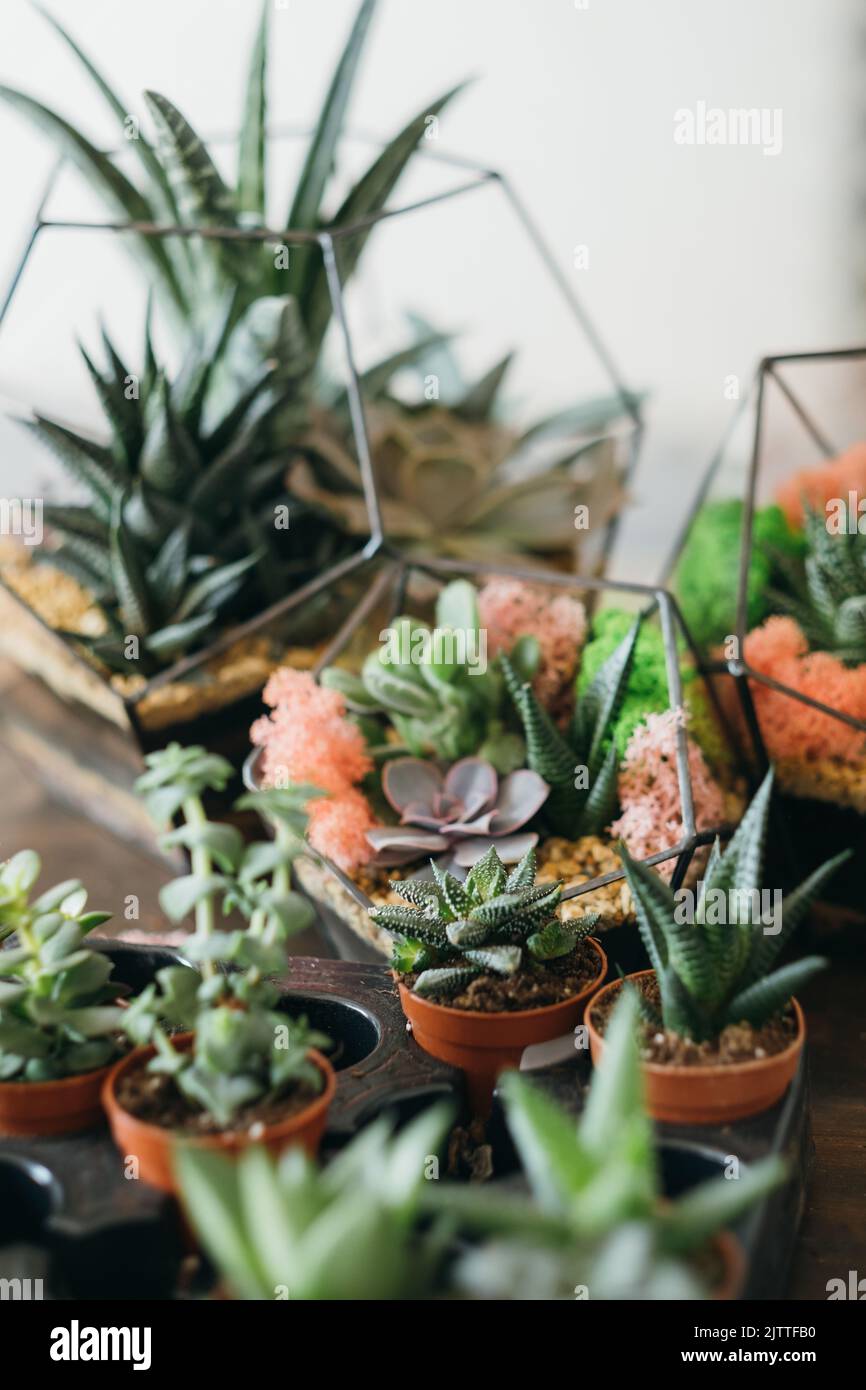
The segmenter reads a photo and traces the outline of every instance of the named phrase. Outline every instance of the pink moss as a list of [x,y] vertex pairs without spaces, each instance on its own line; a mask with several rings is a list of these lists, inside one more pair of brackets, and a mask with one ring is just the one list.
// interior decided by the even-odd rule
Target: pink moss
[[338,692],[320,687],[309,673],[283,668],[273,673],[263,692],[264,702],[271,706],[271,713],[254,722],[250,732],[251,742],[262,749],[262,778],[265,786],[290,782],[311,784],[329,793],[329,797],[312,799],[306,807],[310,819],[309,838],[312,846],[350,874],[371,856],[364,832],[376,823],[366,798],[356,785],[374,766],[359,728],[345,717],[345,702]]
[[[619,776],[618,788],[622,814],[610,827],[610,835],[624,840],[633,857],[643,858],[679,842],[684,836],[676,761],[677,730],[686,721],[682,710],[648,714],[646,721],[635,729],[628,742]],[[724,822],[726,809],[724,794],[714,780],[700,748],[689,738],[687,744],[697,829],[704,830]],[[669,880],[676,861],[672,859],[658,866],[659,873]]]
[[508,651],[519,637],[530,634],[538,640],[541,653],[540,669],[533,682],[534,691],[543,704],[550,705],[569,686],[576,672],[580,650],[586,637],[586,617],[583,605],[568,594],[557,594],[552,599],[549,590],[518,580],[501,577],[488,580],[479,592],[479,609],[482,627],[487,630],[488,654],[493,657],[502,650]]
[[854,492],[860,500],[866,496],[866,443],[861,442],[853,445],[838,457],[813,468],[799,470],[777,489],[776,497],[790,524],[798,530],[803,526],[803,496],[814,510],[823,511],[827,502],[833,498],[841,498],[847,505],[849,492]]
[[[849,668],[829,653],[809,652],[807,639],[793,618],[775,615],[745,637],[744,660],[756,670],[801,693],[861,720],[866,720],[866,665]],[[856,764],[866,755],[866,736],[838,719],[807,706],[756,681],[751,681],[750,687],[762,733],[771,758],[801,760],[834,758]]]

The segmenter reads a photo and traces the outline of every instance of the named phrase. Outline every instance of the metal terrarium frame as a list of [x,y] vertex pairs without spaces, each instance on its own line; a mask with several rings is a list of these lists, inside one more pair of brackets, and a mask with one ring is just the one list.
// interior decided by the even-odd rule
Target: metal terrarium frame
[[[751,744],[756,770],[761,776],[771,764],[755,708],[749,683],[753,681],[866,734],[866,722],[795,689],[754,668],[742,657],[748,629],[748,586],[753,547],[753,525],[766,436],[768,388],[775,386],[823,460],[833,457],[840,451],[832,441],[832,433],[824,430],[780,369],[794,364],[866,361],[866,345],[833,350],[780,354],[761,358],[750,386],[728,424],[721,441],[702,478],[687,517],[663,571],[660,582],[667,583],[673,573],[694,522],[709,496],[737,427],[750,408],[754,413],[740,540],[734,632],[739,655],[730,659],[712,659],[704,651],[700,657],[700,669],[705,676],[732,676]],[[689,633],[690,646],[697,651],[696,644]]]
[[[640,397],[627,389],[611,354],[542,236],[532,215],[503,173],[454,155],[422,148],[419,153],[468,176],[443,191],[342,224],[313,231],[288,228],[169,225],[123,220],[87,220],[50,217],[46,210],[66,160],[56,161],[38,204],[32,226],[0,304],[0,332],[36,244],[49,231],[91,231],[121,235],[128,233],[161,239],[176,237],[223,241],[313,246],[322,254],[334,318],[341,343],[352,431],[369,522],[369,538],[363,545],[251,619],[231,627],[206,646],[157,673],[132,695],[117,697],[141,747],[146,743],[137,708],[159,688],[193,675],[240,640],[255,635],[297,612],[309,601],[356,571],[383,548],[385,538],[365,413],[363,388],[357,364],[337,256],[340,243],[385,221],[404,216],[495,184],[525,231],[576,326],[612,384],[630,428],[623,478],[627,485],[636,464],[643,432]],[[96,673],[74,642],[56,633],[4,584],[3,588],[51,635],[92,679]],[[602,553],[606,561],[616,534],[618,517],[608,521]],[[273,132],[280,139],[302,134],[293,127]],[[229,143],[233,137],[225,136],[213,143]],[[376,144],[370,137],[355,137]]]
[[[683,708],[683,691],[680,664],[683,649],[677,639],[680,634],[697,669],[700,660],[674,598],[664,587],[590,576],[569,576],[521,565],[490,564],[438,557],[403,556],[386,540],[379,555],[380,569],[363,599],[350,614],[313,669],[316,677],[345,650],[351,640],[390,589],[390,620],[402,611],[403,599],[412,571],[441,583],[456,576],[512,578],[577,595],[592,609],[605,592],[631,597],[637,601],[642,622],[658,614],[664,650],[669,709]],[[736,827],[725,823],[701,830],[697,829],[686,728],[680,723],[676,736],[676,765],[683,834],[678,842],[663,847],[640,862],[653,866],[676,859],[671,881],[674,890],[682,884],[695,852],[718,838],[726,839]],[[332,876],[364,912],[375,905],[371,898],[334,862],[310,848],[307,852]],[[585,882],[564,889],[562,900],[571,900],[625,878],[623,869],[594,876]],[[258,787],[258,765],[261,749],[253,749],[244,764],[244,781],[249,789]],[[707,685],[708,695],[723,734],[728,734],[727,720],[711,685]]]

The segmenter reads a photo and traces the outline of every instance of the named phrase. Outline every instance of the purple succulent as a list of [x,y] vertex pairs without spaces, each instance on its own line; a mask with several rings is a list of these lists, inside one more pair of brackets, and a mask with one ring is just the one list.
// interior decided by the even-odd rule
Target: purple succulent
[[531,832],[516,834],[538,811],[549,794],[549,785],[535,772],[525,768],[510,773],[501,780],[490,762],[478,757],[467,757],[454,763],[444,775],[434,763],[406,756],[385,764],[382,783],[385,796],[400,816],[400,825],[375,827],[367,832],[367,839],[376,853],[372,863],[379,866],[407,864],[423,855],[451,854],[453,863],[469,869],[494,843],[502,861],[517,862],[539,839]]

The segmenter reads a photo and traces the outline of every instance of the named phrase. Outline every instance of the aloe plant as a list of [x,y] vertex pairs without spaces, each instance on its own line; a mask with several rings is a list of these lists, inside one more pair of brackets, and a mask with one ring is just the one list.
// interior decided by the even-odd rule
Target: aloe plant
[[866,663],[866,534],[856,530],[833,534],[828,530],[826,517],[807,506],[804,510],[805,557],[800,561],[787,555],[777,555],[777,562],[792,592],[773,590],[771,596],[778,609],[793,616],[805,634],[812,649],[829,652],[850,666]]
[[507,657],[500,657],[506,684],[523,725],[528,766],[547,782],[551,789],[544,806],[544,819],[551,832],[572,839],[601,832],[614,818],[617,804],[617,749],[610,736],[626,692],[639,626],[639,620],[602,666],[588,688],[578,697],[568,731],[562,734],[535,695],[528,681],[522,680]]
[[[209,330],[190,347],[180,370],[171,381],[157,360],[147,327],[142,370],[134,374],[105,333],[103,368],[80,350],[110,428],[107,442],[102,445],[42,415],[21,423],[56,456],[73,481],[86,490],[89,500],[79,505],[46,505],[43,515],[61,544],[45,551],[43,559],[69,572],[93,594],[105,614],[106,632],[96,639],[75,634],[112,671],[151,673],[208,640],[229,609],[243,615],[281,596],[292,581],[316,571],[334,552],[334,539],[311,518],[298,518],[296,505],[284,488],[281,463],[271,455],[270,429],[275,416],[301,418],[307,360],[293,299],[260,299],[231,327],[233,296],[229,296]],[[221,365],[232,378],[231,395],[212,389]]]
[[30,893],[41,873],[41,860],[33,850],[21,851],[0,867],[0,939],[15,934],[15,943],[0,951],[0,1081],[42,1082],[55,1080],[101,1068],[119,1055],[123,1010],[116,1004],[117,988],[111,984],[112,963],[109,957],[82,945],[88,933],[109,919],[110,913],[86,911],[87,893],[79,880],[67,880],[41,893],[31,901]]
[[[498,663],[487,658],[475,587],[466,580],[455,580],[443,588],[437,598],[435,627],[409,616],[398,617],[382,635],[385,639],[366,657],[359,677],[336,666],[324,669],[321,683],[342,693],[349,708],[361,716],[383,714],[397,731],[402,744],[386,746],[388,757],[405,750],[417,756],[433,756],[450,761],[476,753],[488,760],[500,774],[521,767],[524,756],[523,740],[505,726],[505,691]],[[538,659],[538,644],[529,636],[512,655],[528,678],[534,673]]]
[[424,1191],[424,1206],[430,1213],[448,1214],[460,1229],[481,1238],[460,1259],[455,1276],[458,1286],[476,1297],[573,1298],[582,1288],[589,1299],[678,1299],[708,1296],[696,1259],[721,1229],[734,1223],[783,1180],[787,1166],[777,1155],[744,1168],[737,1179],[711,1178],[671,1201],[663,1198],[652,1124],[646,1112],[635,1031],[637,1002],[628,991],[612,1015],[602,1062],[594,1072],[584,1108],[577,1120],[517,1071],[504,1074],[499,1084],[508,1123],[531,1195],[501,1195],[490,1188],[437,1184]]
[[[264,0],[253,45],[239,130],[239,161],[234,183],[225,180],[203,141],[176,106],[162,94],[148,91],[144,96],[154,131],[153,140],[138,128],[129,139],[130,108],[57,19],[43,11],[47,20],[79,61],[113,117],[138,165],[136,180],[126,175],[117,159],[106,154],[63,116],[18,89],[0,85],[0,97],[44,132],[75,165],[115,217],[138,224],[223,228],[235,233],[266,225],[268,135],[267,130],[268,28],[269,0]],[[331,306],[324,263],[317,247],[291,246],[287,266],[272,244],[239,239],[161,237],[130,234],[130,247],[184,331],[199,329],[209,319],[214,291],[237,286],[236,316],[258,298],[291,296],[296,302],[311,359],[316,360],[330,320]],[[428,103],[382,150],[334,209],[327,204],[346,113],[377,0],[362,0],[325,96],[296,185],[284,210],[277,214],[276,227],[309,233],[374,217],[386,203],[427,127],[427,119],[440,113],[459,87]],[[339,249],[339,270],[344,281],[353,273],[371,231],[368,226]]]
[[300,1148],[289,1149],[276,1161],[260,1147],[252,1146],[235,1161],[204,1149],[185,1145],[176,1154],[183,1203],[195,1231],[227,1288],[238,1298],[280,1300],[390,1300],[433,1295],[446,1249],[443,1225],[421,1229],[418,1217],[420,1192],[438,1172],[438,1155],[450,1122],[450,1108],[441,1104],[426,1109],[396,1134],[384,1116],[368,1125],[325,1168],[319,1168]]
[[598,923],[598,913],[564,922],[557,918],[562,882],[535,884],[536,856],[531,848],[509,874],[493,846],[471,869],[464,883],[431,861],[433,881],[415,879],[392,882],[390,886],[409,906],[387,905],[368,909],[373,920],[395,937],[392,965],[401,974],[419,972],[412,989],[422,997],[457,994],[474,978],[486,972],[510,977],[520,970],[570,954]]
[[[184,1098],[225,1126],[242,1107],[266,1098],[277,1098],[291,1085],[300,1083],[316,1092],[322,1088],[322,1073],[308,1057],[309,1048],[329,1046],[329,1038],[279,1010],[280,990],[267,978],[285,970],[287,940],[310,925],[314,914],[306,900],[291,890],[291,863],[302,849],[306,818],[302,808],[319,790],[306,786],[252,793],[241,798],[238,807],[255,810],[274,829],[274,840],[247,844],[235,826],[207,821],[202,801],[204,791],[223,791],[234,771],[226,760],[199,747],[182,748],[175,743],[146,757],[147,769],[136,785],[156,823],[163,825],[180,813],[183,823],[161,836],[165,849],[185,848],[191,856],[191,871],[162,888],[159,902],[169,918],[177,923],[194,911],[196,927],[183,952],[195,965],[165,966],[123,1014],[123,1027],[134,1043],[154,1045],[156,1051],[148,1069],[169,1075]],[[235,908],[248,922],[246,929],[219,930],[215,911],[221,903],[224,914]],[[184,1052],[173,1044],[169,1029],[194,1030],[194,1047]]]
[[661,1003],[660,1011],[642,996],[641,1011],[648,1022],[699,1042],[714,1038],[728,1025],[745,1022],[758,1027],[783,1010],[797,991],[827,964],[821,957],[809,957],[772,968],[823,887],[852,853],[847,850],[822,865],[784,899],[772,923],[766,921],[761,898],[761,878],[773,781],[772,770],[762,783],[725,852],[721,853],[717,839],[701,882],[692,922],[668,884],[646,865],[632,860],[624,845],[621,850],[623,866],[634,901],[640,933],[656,975]]

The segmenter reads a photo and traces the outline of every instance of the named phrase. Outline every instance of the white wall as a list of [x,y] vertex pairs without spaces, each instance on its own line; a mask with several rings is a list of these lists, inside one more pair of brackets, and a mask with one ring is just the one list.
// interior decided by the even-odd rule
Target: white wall
[[[653,0],[485,0],[383,0],[357,91],[353,124],[384,133],[467,73],[479,78],[442,121],[439,143],[505,169],[527,197],[630,381],[653,393],[652,425],[619,562],[620,572],[647,578],[732,407],[722,394],[728,374],[747,375],[760,352],[859,339],[864,318],[859,218],[863,23],[855,0]],[[143,86],[164,90],[203,131],[233,127],[248,43],[259,6],[251,0],[47,0],[139,111]],[[59,243],[48,245],[0,339],[0,391],[80,415],[79,378],[66,374],[71,328],[86,336],[98,309],[123,326],[140,316],[139,282],[114,270],[111,251],[87,238]],[[440,319],[471,323],[470,291],[487,278],[474,310],[484,321],[472,358],[481,365],[495,345],[523,345],[526,365],[517,385],[526,399],[561,393],[573,379],[569,329],[547,301],[497,214],[472,213],[467,201],[464,221],[483,246],[470,256],[449,240],[452,271],[435,289]],[[276,120],[309,120],[354,9],[353,0],[292,0],[274,7],[271,97]],[[116,138],[109,118],[69,55],[24,0],[5,0],[0,9],[0,76],[62,109],[106,144]],[[6,214],[0,222],[0,270],[12,263],[52,155],[45,141],[0,105],[0,169]],[[697,104],[783,109],[783,151],[767,158],[759,148],[682,147],[673,142],[674,111]],[[0,487],[34,490],[45,470],[7,424],[0,429]],[[399,260],[401,283],[431,293],[421,240]],[[375,332],[389,269],[381,261],[371,272],[363,312]],[[575,244],[589,247],[589,269],[572,269]]]

